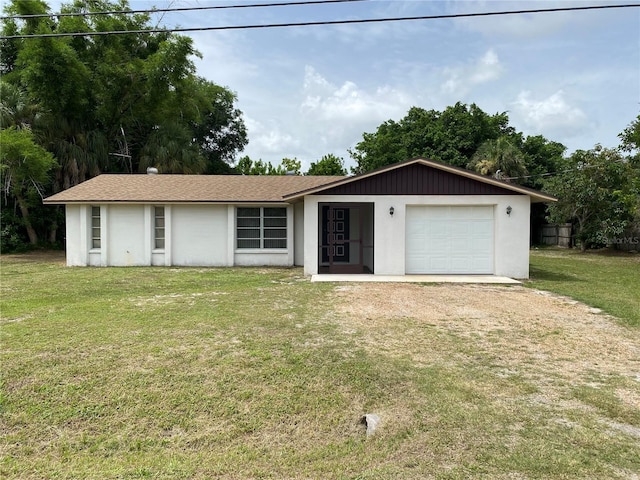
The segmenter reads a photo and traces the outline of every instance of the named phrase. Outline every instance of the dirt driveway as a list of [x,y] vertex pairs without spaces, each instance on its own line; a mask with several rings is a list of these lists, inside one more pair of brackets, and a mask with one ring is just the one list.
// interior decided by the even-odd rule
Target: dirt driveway
[[359,331],[367,348],[392,356],[408,358],[417,365],[447,362],[458,364],[484,362],[499,376],[517,375],[533,381],[541,390],[540,402],[560,401],[567,386],[579,384],[597,386],[598,380],[614,375],[632,379],[637,388],[621,388],[616,395],[626,404],[640,409],[640,336],[637,331],[619,326],[614,318],[571,299],[521,286],[447,285],[387,284],[353,284],[336,286],[337,320],[346,333]]

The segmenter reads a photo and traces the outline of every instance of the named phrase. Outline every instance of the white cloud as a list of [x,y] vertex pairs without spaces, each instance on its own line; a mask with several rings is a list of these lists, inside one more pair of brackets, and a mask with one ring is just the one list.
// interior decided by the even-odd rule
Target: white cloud
[[493,49],[490,49],[479,59],[466,65],[444,68],[443,75],[447,78],[440,88],[446,93],[451,94],[455,94],[461,97],[467,93],[474,87],[478,85],[499,79],[504,71],[504,68],[500,62],[498,56]]
[[228,32],[195,32],[191,36],[194,40],[195,49],[201,53],[201,58],[193,58],[197,70],[197,74],[223,86],[228,86],[232,91],[236,91],[239,86],[243,86],[259,76],[260,72],[256,62],[250,60],[250,47],[245,44],[245,40],[241,35],[233,36]]
[[[259,121],[245,115],[244,119],[248,130],[251,135],[251,153],[246,153],[254,159],[264,158],[267,159],[273,154],[278,155],[282,154],[282,158],[289,155],[282,152],[287,152],[294,151],[300,147],[300,142],[293,137],[290,133],[284,133],[283,130],[289,130],[289,128],[284,126],[278,122],[272,122],[268,125],[265,125]],[[257,156],[254,152],[260,152]]]
[[369,89],[360,86],[354,82],[346,79],[337,85],[331,82],[311,66],[306,65],[297,96],[297,106],[290,108],[277,104],[273,104],[273,116],[268,120],[257,121],[244,116],[252,140],[244,153],[252,158],[260,158],[278,164],[283,157],[296,157],[303,163],[303,170],[309,166],[310,162],[319,160],[325,154],[332,153],[345,158],[348,164],[347,149],[353,146],[362,139],[362,132],[372,131],[385,120],[401,118],[415,101],[403,92],[389,86],[374,86]]
[[588,119],[586,114],[578,107],[570,105],[565,98],[564,90],[559,90],[546,98],[540,99],[533,99],[530,91],[522,91],[512,104],[515,115],[529,128],[534,131],[541,132],[554,138],[577,135],[588,126]]
[[311,66],[305,66],[304,97],[299,108],[302,114],[313,121],[330,122],[367,122],[373,119],[385,120],[405,111],[410,99],[402,92],[387,86],[377,87],[373,92],[367,92],[352,81],[346,80],[340,85],[333,85],[323,77]]

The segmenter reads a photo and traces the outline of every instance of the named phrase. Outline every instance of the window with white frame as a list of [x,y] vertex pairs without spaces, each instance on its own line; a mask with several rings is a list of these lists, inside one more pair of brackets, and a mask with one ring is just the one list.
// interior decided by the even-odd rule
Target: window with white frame
[[165,249],[165,208],[162,206],[154,206],[154,249]]
[[100,206],[91,206],[91,249],[101,249],[101,237],[100,214]]
[[238,249],[287,249],[287,211],[286,207],[238,207],[236,210],[236,245]]

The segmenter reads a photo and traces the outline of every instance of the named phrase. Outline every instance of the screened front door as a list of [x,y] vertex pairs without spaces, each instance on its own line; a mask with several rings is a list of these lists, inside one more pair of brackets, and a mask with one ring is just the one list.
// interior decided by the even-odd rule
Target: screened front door
[[319,269],[319,273],[373,273],[373,204],[356,204],[334,203],[334,204],[319,204]]

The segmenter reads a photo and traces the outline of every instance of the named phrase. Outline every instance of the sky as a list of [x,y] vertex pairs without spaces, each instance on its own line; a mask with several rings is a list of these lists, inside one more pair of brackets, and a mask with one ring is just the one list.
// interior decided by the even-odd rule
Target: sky
[[[183,34],[191,37],[202,58],[194,59],[198,75],[234,91],[248,131],[249,144],[241,154],[278,164],[283,157],[300,159],[304,169],[327,153],[343,157],[347,166],[355,165],[348,151],[386,120],[400,121],[412,106],[441,111],[457,102],[474,103],[489,114],[508,112],[511,126],[527,135],[542,135],[567,146],[567,153],[595,146],[618,147],[618,134],[640,114],[640,8],[618,9],[343,25],[193,32]],[[371,18],[382,18],[627,3],[639,1],[585,0],[504,1],[422,0],[370,0],[332,4],[232,9],[156,14],[151,19],[168,27],[202,27]],[[262,0],[130,0],[131,8],[175,8],[266,3]]]

